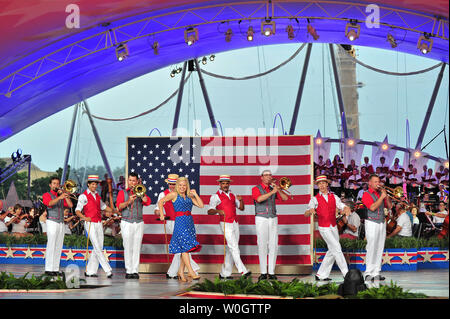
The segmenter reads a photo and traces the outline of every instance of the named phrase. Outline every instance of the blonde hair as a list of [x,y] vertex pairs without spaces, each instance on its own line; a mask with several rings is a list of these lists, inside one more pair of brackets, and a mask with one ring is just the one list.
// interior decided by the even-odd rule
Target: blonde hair
[[190,185],[189,180],[185,177],[178,177],[176,183],[175,190],[179,196],[180,195],[182,194],[179,191],[179,187],[180,183],[184,181],[186,184],[186,196],[191,197],[190,192]]

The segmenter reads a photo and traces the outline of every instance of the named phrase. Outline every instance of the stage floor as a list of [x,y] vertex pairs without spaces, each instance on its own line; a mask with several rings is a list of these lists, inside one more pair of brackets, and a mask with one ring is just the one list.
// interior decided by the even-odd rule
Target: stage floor
[[[98,273],[99,278],[86,278],[86,285],[99,285],[104,286],[99,288],[80,289],[56,293],[10,293],[0,292],[0,299],[117,299],[186,299],[176,296],[176,295],[182,292],[196,281],[188,283],[182,283],[176,280],[169,280],[165,278],[165,274],[140,274],[140,280],[124,279],[125,273],[124,269],[113,269],[113,278],[107,279],[105,273],[100,269]],[[396,272],[391,271],[382,273],[386,278],[386,284],[392,280],[405,289],[415,292],[420,292],[432,297],[449,297],[449,273],[448,269],[441,269],[437,270],[423,270],[407,272],[402,271]],[[44,269],[42,265],[12,265],[4,264],[0,266],[0,271],[12,272],[16,277],[22,276],[27,272],[38,275],[43,273]],[[344,281],[339,271],[333,271],[330,276],[334,282],[339,283]],[[314,274],[305,276],[298,276],[300,280],[308,282],[314,282]],[[296,277],[287,275],[278,276],[279,281],[290,281]],[[200,274],[202,278],[214,279],[219,274]],[[258,275],[254,274],[252,279],[256,280]],[[84,269],[80,268],[80,272],[84,273]],[[85,278],[82,274],[81,278]]]

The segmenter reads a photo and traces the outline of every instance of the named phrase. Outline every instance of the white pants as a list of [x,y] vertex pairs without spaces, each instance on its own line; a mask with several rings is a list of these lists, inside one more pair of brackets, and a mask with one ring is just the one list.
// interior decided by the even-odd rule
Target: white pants
[[[85,227],[86,235],[89,231],[89,240],[93,248],[92,252],[90,253],[88,263],[86,269],[86,275],[92,275],[97,273],[99,265],[100,264],[103,269],[107,274],[111,273],[112,269],[103,253],[103,243],[104,241],[103,226],[101,222],[85,222],[84,227]],[[88,229],[90,224],[90,230]]]
[[374,277],[380,274],[382,265],[382,260],[383,254],[386,235],[386,226],[385,222],[381,223],[376,223],[366,219],[365,224],[365,234],[367,242],[366,249],[366,257],[365,261],[366,265],[366,270],[364,274],[364,277],[368,275]]
[[[258,253],[259,257],[260,271],[261,274],[266,274],[268,273],[272,275],[275,274],[275,268],[277,255],[278,243],[278,217],[268,218],[257,216],[255,218],[255,222],[257,238]],[[268,256],[268,264],[267,261],[267,254]]]
[[[173,256],[172,262],[167,272],[167,273],[170,277],[174,277],[178,275],[178,271],[180,266],[180,263],[181,253],[178,253]],[[167,234],[172,234],[175,222],[174,220],[166,220],[166,228]],[[200,268],[198,264],[193,260],[191,255],[189,252],[189,257],[191,266],[193,270],[197,273],[198,272]]]
[[144,229],[144,222],[134,223],[129,222],[122,220],[121,223],[121,228],[123,241],[125,269],[127,274],[135,274],[139,272],[140,253],[141,249],[142,242]]
[[[225,237],[226,241],[225,256],[224,264],[222,266],[221,272],[220,276],[227,277],[231,276],[233,269],[233,265],[237,265],[236,266],[238,273],[243,274],[249,272],[241,260],[240,256],[239,243],[239,236],[240,238],[239,229],[239,224],[235,221],[232,223],[225,223]],[[220,222],[220,226],[223,233],[224,230],[224,222]]]
[[329,278],[328,277],[332,269],[333,265],[335,261],[344,277],[348,271],[348,267],[344,256],[342,252],[341,247],[339,240],[339,235],[338,230],[336,226],[324,227],[318,227],[321,236],[327,244],[328,250],[316,275],[321,279]]
[[64,238],[64,229],[65,231],[64,223],[58,223],[47,218],[46,225],[47,229],[47,242],[45,260],[45,271],[55,272],[59,271],[60,261],[63,244]]

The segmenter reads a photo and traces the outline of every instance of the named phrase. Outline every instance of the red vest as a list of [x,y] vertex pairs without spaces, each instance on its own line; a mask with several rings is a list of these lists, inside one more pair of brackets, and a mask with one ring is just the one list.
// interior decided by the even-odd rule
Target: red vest
[[84,193],[87,198],[87,203],[83,208],[84,213],[86,217],[90,217],[92,222],[101,222],[102,218],[101,213],[101,206],[100,208],[101,199],[99,194],[97,194],[95,200],[91,193],[87,194],[87,189]]
[[[230,198],[228,198],[228,196],[224,193],[219,191],[215,194],[217,194],[221,202],[216,208],[218,210],[223,210],[225,213],[225,222],[229,223],[233,223],[236,219],[236,199],[234,195],[235,194],[230,193]],[[219,214],[220,222],[224,222],[224,216]]]
[[[176,214],[173,205],[172,201],[169,201],[165,203],[163,207],[166,215],[167,216],[172,220],[174,221],[176,217]],[[164,191],[164,194],[165,196],[170,193],[170,190],[168,189]]]
[[328,193],[328,203],[320,193],[315,196],[318,202],[318,206],[316,210],[318,219],[318,226],[323,227],[336,226],[336,201],[333,193]]

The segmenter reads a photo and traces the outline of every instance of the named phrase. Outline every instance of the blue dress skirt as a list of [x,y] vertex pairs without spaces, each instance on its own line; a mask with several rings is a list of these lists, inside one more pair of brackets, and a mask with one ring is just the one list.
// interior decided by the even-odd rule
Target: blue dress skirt
[[177,198],[173,204],[174,209],[177,214],[180,212],[188,212],[187,214],[176,217],[172,237],[169,246],[169,253],[173,254],[185,252],[195,252],[200,251],[201,247],[199,243],[196,239],[196,233],[193,218],[190,214],[193,204],[191,198],[186,196],[186,199],[178,195]]

